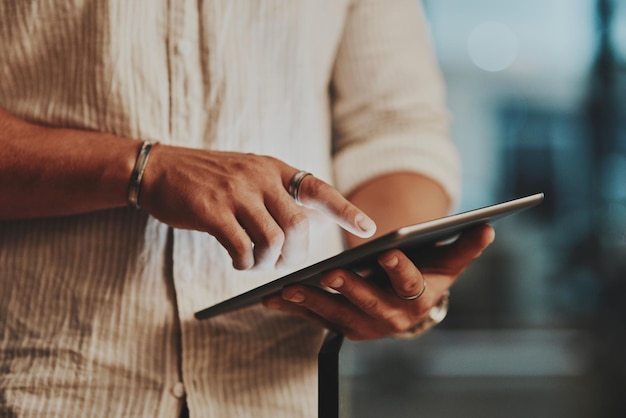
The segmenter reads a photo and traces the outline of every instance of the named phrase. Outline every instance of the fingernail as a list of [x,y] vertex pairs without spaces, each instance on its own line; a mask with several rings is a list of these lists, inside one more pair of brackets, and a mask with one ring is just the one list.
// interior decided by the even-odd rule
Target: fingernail
[[344,284],[344,280],[342,276],[338,276],[331,280],[327,280],[323,281],[323,285],[336,289],[340,288]]
[[356,217],[355,220],[357,224],[363,231],[368,232],[374,231],[376,229],[376,225],[374,221],[370,218],[363,214],[359,213]]
[[398,265],[399,260],[398,259],[396,256],[394,256],[389,259],[385,260],[382,261],[382,264],[386,267],[392,268]]
[[294,291],[292,291],[286,290],[283,294],[283,298],[287,300],[295,303],[299,303],[303,302],[305,298],[303,292],[298,290]]

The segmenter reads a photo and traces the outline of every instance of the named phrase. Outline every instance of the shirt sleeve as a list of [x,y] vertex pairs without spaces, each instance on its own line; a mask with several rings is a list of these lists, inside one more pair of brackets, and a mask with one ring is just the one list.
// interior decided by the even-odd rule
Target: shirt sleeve
[[372,178],[392,172],[405,171],[415,172],[433,179],[441,185],[455,206],[459,198],[460,182],[460,165],[457,151],[448,134],[449,116],[445,103],[445,87],[431,45],[423,10],[417,0],[355,0],[348,11],[343,37],[338,49],[331,86],[333,121],[333,139],[334,167],[336,187],[345,194]]

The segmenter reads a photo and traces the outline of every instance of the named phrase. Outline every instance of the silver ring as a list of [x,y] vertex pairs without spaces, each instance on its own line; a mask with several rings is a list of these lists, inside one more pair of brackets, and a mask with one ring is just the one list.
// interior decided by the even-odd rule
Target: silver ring
[[448,310],[449,296],[449,291],[446,291],[435,305],[429,310],[428,317],[420,321],[405,331],[393,335],[397,338],[406,339],[411,339],[417,337],[441,322],[446,316]]
[[312,174],[306,171],[298,171],[291,179],[289,183],[289,187],[288,191],[297,204],[301,204],[301,201],[299,199],[299,194],[300,186],[302,182],[305,177]]
[[426,282],[424,278],[423,281],[423,286],[419,293],[418,293],[415,295],[409,296],[405,296],[398,294],[396,295],[401,299],[410,301],[415,300],[421,297],[424,293],[426,289]]

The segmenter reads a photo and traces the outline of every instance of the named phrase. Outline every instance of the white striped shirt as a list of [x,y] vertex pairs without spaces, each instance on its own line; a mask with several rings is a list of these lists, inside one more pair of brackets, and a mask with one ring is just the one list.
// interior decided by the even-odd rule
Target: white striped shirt
[[[421,10],[413,0],[131,0],[7,0],[0,2],[0,106],[29,121],[54,126],[109,132],[138,139],[155,138],[166,144],[271,155],[335,184],[343,193],[372,178],[392,171],[416,171],[437,180],[454,199],[459,186],[456,153],[448,138],[443,86],[430,47]],[[61,218],[0,222],[0,417],[177,417],[184,394],[192,417],[316,417],[316,357],[323,331],[305,321],[257,306],[207,321],[195,321],[192,313],[286,273],[234,271],[225,250],[208,234],[170,229],[143,212],[128,208]],[[309,263],[339,252],[342,244],[339,231],[330,224],[312,230]]]

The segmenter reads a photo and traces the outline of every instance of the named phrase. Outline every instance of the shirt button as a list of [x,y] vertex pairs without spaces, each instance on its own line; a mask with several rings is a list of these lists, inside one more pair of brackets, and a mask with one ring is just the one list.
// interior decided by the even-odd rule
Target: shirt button
[[182,39],[177,42],[175,46],[175,49],[177,53],[183,56],[187,56],[188,55],[192,52],[193,48],[193,44],[190,40],[184,39]]
[[182,382],[178,382],[172,387],[171,392],[173,396],[180,399],[181,398],[185,396],[185,390],[184,385]]

